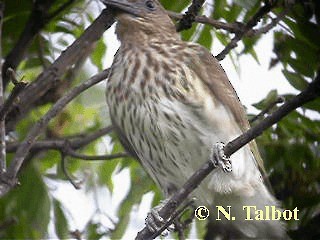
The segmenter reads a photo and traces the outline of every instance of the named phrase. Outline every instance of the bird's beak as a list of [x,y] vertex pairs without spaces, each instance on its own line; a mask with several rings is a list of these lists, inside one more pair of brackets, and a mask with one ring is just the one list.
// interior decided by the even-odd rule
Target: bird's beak
[[136,16],[141,16],[141,11],[134,3],[134,2],[126,0],[101,0],[106,6],[110,6],[111,7],[122,11],[125,12],[129,13]]

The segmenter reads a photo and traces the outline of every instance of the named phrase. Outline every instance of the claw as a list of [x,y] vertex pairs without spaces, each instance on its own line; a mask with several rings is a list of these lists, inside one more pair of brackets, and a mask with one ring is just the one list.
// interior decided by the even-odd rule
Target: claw
[[160,206],[158,206],[154,208],[147,214],[147,218],[145,219],[146,225],[150,232],[154,233],[158,231],[163,225],[165,223],[163,218],[159,215],[158,210],[160,209],[156,209]]
[[[159,214],[160,209],[165,205],[168,200],[164,200],[157,206],[152,209],[151,210],[148,214],[146,219],[145,220],[146,226],[150,232],[154,233],[159,231],[165,224],[166,222]],[[167,236],[169,232],[173,230],[175,228],[171,227],[174,225],[170,225],[170,226],[160,234],[163,236]]]
[[224,143],[220,142],[214,145],[212,149],[211,160],[213,163],[215,167],[219,167],[225,172],[231,172],[232,170],[232,165],[230,160],[224,153],[223,149],[225,145]]

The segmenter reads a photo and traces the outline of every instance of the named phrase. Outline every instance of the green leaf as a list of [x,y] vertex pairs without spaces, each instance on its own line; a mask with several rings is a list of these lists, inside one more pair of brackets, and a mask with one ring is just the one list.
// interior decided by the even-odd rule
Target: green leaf
[[[301,59],[303,61],[304,59],[308,59],[307,63],[309,67],[309,69],[317,69],[318,66],[320,62],[320,56],[317,51],[317,50],[304,43],[304,42],[298,39],[291,37],[287,36],[284,42],[285,46],[289,49],[287,50],[293,50],[297,56],[297,59]],[[306,62],[300,62],[300,63],[304,64]]]
[[304,90],[308,85],[308,83],[300,74],[286,70],[282,70],[282,71],[286,78],[293,87],[301,91],[302,90]]
[[303,23],[298,23],[290,18],[289,19],[288,17],[284,19],[285,22],[290,28],[293,32],[295,37],[309,46],[314,49],[319,49],[320,35],[320,31],[318,27],[313,23],[304,21]]
[[60,202],[54,199],[53,198],[54,216],[54,220],[56,232],[57,236],[61,239],[66,239],[70,237],[69,234],[69,225],[64,213],[63,209]]
[[[250,4],[244,3],[239,3],[242,4],[248,5],[246,6],[250,8],[243,7],[246,8],[247,12],[246,12],[244,17],[242,21],[243,22],[245,23],[248,22],[251,17],[260,9],[261,5],[261,1],[257,0],[253,1],[252,0],[252,4],[248,3]],[[248,1],[250,0],[246,0]],[[250,6],[252,7],[249,7]]]
[[220,42],[225,46],[229,43],[230,39],[228,36],[220,32],[216,32],[215,35]]
[[0,199],[0,206],[5,206],[5,210],[6,218],[13,217],[17,219],[17,223],[9,226],[3,231],[1,233],[1,238],[12,239],[42,239],[46,237],[50,216],[50,200],[48,194],[48,190],[39,172],[34,163],[30,162],[29,165],[24,168],[19,179],[21,184],[19,187],[14,189],[3,198]]
[[111,193],[113,190],[112,173],[113,175],[114,171],[119,163],[119,159],[115,159],[110,161],[105,161],[99,166],[98,170],[99,184],[103,185],[103,184],[107,186]]
[[303,105],[303,107],[308,109],[313,110],[319,113],[320,111],[320,99],[318,99],[320,98],[316,99]]
[[264,109],[276,100],[278,96],[277,90],[271,90],[264,99],[259,102],[255,104],[253,104],[253,106],[260,110],[263,110]]
[[104,234],[100,234],[98,230],[100,226],[100,224],[94,223],[90,221],[89,226],[88,224],[86,228],[87,234],[87,239],[93,240],[97,240],[101,238],[103,235]]
[[130,190],[124,201],[120,205],[118,216],[119,216],[119,221],[116,226],[116,227],[112,232],[111,239],[120,239],[123,235],[127,227],[129,220],[130,212],[132,211],[132,207],[136,204],[140,202],[143,195],[149,191],[154,184],[150,178],[145,172],[142,168],[141,165],[134,161],[133,160],[130,167],[131,177],[131,182],[132,182]]
[[181,37],[181,39],[185,41],[190,41],[194,35],[199,26],[196,24],[192,24],[192,27],[189,29],[185,30],[181,32],[180,31]]
[[295,71],[296,72],[302,75],[312,78],[314,77],[315,71],[317,69],[312,69],[309,64],[305,61],[305,58],[301,59],[296,58],[298,59],[289,58],[287,61],[289,64]]
[[49,169],[55,166],[60,163],[61,159],[60,153],[56,151],[52,150],[49,150],[43,157],[39,158],[39,168],[41,172],[45,172]]
[[244,37],[243,42],[245,46],[241,53],[241,54],[245,54],[249,53],[254,59],[258,64],[260,64],[256,51],[254,50],[254,46],[255,46],[259,39],[258,37],[253,37],[249,38],[245,38]]
[[212,29],[210,26],[206,25],[205,25],[202,30],[200,35],[197,41],[200,44],[210,50],[212,43],[212,37],[211,33]]
[[107,48],[103,40],[104,39],[100,39],[97,43],[93,52],[91,56],[91,60],[94,65],[101,71],[103,70],[103,58],[105,55]]
[[180,12],[188,6],[189,2],[190,1],[182,0],[178,1],[166,0],[161,0],[161,3],[162,5],[165,9],[177,12]]
[[236,0],[235,3],[244,8],[248,10],[249,9],[250,9],[255,6],[255,4],[259,1],[257,0]]
[[227,5],[227,4],[226,0],[215,0],[214,3],[214,10],[212,15],[214,19],[217,19],[222,18],[226,15],[224,15],[225,9]]
[[224,16],[225,20],[229,23],[235,22],[239,16],[243,9],[242,7],[236,4],[232,4],[231,8],[229,9],[228,14],[227,14]]

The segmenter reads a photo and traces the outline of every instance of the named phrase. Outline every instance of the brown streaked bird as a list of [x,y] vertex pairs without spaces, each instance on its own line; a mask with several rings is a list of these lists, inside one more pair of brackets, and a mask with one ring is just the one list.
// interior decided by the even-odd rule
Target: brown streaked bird
[[[157,0],[101,0],[109,7],[114,9],[117,22],[116,33],[121,43],[113,62],[107,84],[106,96],[112,121],[123,145],[130,154],[139,160],[148,173],[167,197],[171,195],[184,184],[189,177],[206,161],[211,157],[212,149],[216,149],[218,142],[228,142],[250,127],[244,109],[219,62],[214,58],[208,50],[197,44],[182,41],[173,23]],[[228,172],[223,169],[223,163],[229,165],[228,161],[219,163],[221,167],[214,170],[193,193],[199,204],[209,206],[214,210],[216,205],[231,206],[232,215],[236,217],[235,221],[220,221],[215,233],[227,238],[256,238],[279,239],[286,237],[283,225],[275,221],[245,221],[246,214],[242,206],[255,206],[259,209],[263,209],[267,206],[278,206],[277,202],[267,188],[261,175],[263,167],[256,145],[253,141],[230,157],[233,172]]]

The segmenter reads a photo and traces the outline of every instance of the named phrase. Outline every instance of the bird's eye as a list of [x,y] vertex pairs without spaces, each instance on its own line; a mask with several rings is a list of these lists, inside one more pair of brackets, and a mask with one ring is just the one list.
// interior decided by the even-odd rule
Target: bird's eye
[[153,1],[149,0],[148,1],[147,0],[145,4],[148,9],[153,10],[155,9],[155,5]]

